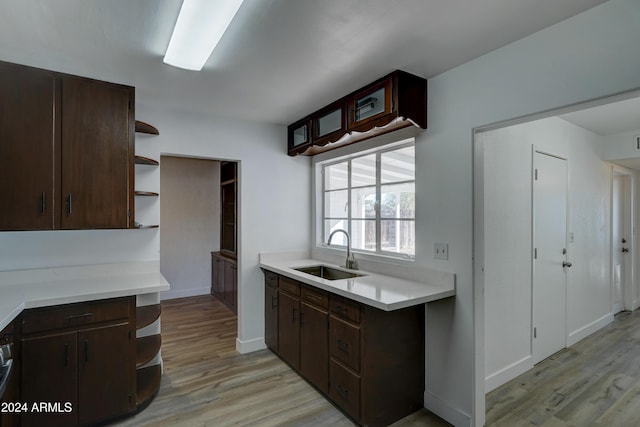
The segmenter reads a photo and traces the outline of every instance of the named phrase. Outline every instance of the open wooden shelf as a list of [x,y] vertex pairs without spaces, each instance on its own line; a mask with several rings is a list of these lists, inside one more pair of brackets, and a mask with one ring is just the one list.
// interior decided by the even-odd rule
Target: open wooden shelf
[[146,225],[140,224],[136,226],[133,228],[140,229],[148,229],[159,228],[159,225],[156,224],[152,225]]
[[140,306],[136,308],[136,319],[137,329],[141,329],[151,324],[157,320],[160,316],[161,312],[161,304],[152,304],[154,305]]
[[142,337],[137,338],[136,343],[137,358],[136,359],[136,366],[140,367],[150,362],[153,358],[157,356],[160,351],[161,345],[161,336],[162,335],[158,334]]
[[135,158],[135,163],[137,164],[144,165],[159,166],[159,162],[156,160],[141,156],[136,155]]
[[139,407],[147,405],[151,401],[158,391],[160,387],[161,377],[161,365],[154,365],[137,370],[137,387],[136,406]]
[[151,125],[147,123],[137,120],[135,122],[135,132],[140,133],[142,133],[154,135],[159,135],[159,133],[158,129]]
[[159,196],[159,193],[155,192],[143,191],[135,191],[135,196],[144,196],[155,197]]

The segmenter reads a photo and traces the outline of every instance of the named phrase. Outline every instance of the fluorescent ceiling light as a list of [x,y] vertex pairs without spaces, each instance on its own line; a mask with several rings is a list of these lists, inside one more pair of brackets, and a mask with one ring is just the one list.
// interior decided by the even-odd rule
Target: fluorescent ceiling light
[[184,0],[164,58],[163,62],[180,68],[191,70],[201,70],[240,7],[244,0]]

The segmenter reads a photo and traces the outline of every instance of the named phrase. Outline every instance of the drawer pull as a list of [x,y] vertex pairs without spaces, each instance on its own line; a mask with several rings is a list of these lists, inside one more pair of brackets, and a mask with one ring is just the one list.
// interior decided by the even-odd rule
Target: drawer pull
[[349,344],[341,339],[337,339],[337,345],[338,349],[346,353],[349,353]]
[[348,389],[339,384],[338,383],[335,387],[338,392],[343,398],[348,400]]
[[77,319],[84,319],[93,316],[93,313],[85,313],[81,314],[75,315],[70,315],[65,317],[65,320],[70,321]]
[[336,311],[345,316],[346,316],[348,312],[348,308],[344,306],[340,305],[336,305],[338,306],[335,306],[335,311]]

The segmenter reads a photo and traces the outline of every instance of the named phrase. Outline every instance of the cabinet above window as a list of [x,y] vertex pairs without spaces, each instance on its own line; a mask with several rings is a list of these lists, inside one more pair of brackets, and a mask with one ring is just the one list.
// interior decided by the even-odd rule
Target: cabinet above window
[[288,127],[288,154],[294,156],[298,154],[313,155],[409,126],[415,126],[423,129],[427,129],[427,80],[403,71],[398,70],[354,92],[294,123]]

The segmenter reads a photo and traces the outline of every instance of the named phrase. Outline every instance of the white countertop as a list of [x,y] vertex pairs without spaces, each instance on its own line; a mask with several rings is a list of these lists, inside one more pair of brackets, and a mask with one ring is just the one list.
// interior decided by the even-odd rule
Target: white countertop
[[[438,272],[420,281],[408,280],[360,270],[348,270],[333,264],[308,258],[299,258],[291,254],[260,254],[260,266],[265,269],[332,293],[337,294],[382,310],[390,311],[455,296],[455,274]],[[314,266],[320,264],[347,271],[352,271],[364,276],[349,279],[331,280],[324,279],[295,270],[295,268]]]
[[79,302],[160,292],[169,290],[169,284],[159,271],[159,263],[155,261],[113,264],[6,271],[0,271],[0,330],[6,326],[25,309]]

